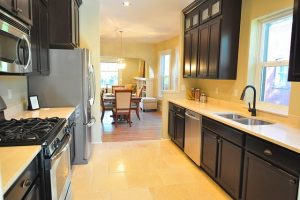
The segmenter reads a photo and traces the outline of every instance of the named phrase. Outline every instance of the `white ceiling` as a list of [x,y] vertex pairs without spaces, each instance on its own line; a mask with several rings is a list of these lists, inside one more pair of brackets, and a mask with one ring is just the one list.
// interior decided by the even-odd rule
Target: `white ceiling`
[[118,30],[124,30],[123,37],[126,40],[132,40],[140,42],[156,43],[173,37],[179,35],[180,27],[180,16],[181,10],[194,1],[192,0],[130,0],[131,6],[125,8],[122,4],[123,0],[100,0],[100,29],[101,27],[100,33],[102,38],[110,39],[115,38],[120,38],[120,34]]

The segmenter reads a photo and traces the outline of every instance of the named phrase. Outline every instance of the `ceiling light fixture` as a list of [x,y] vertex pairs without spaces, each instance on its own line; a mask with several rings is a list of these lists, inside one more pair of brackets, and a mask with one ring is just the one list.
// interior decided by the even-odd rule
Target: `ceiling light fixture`
[[118,31],[120,32],[120,40],[121,38],[120,43],[120,49],[121,53],[120,51],[120,56],[117,60],[117,65],[119,69],[125,69],[126,65],[125,61],[124,63],[123,50],[123,32],[122,30]]
[[132,4],[128,1],[123,1],[123,5],[124,7],[128,7]]

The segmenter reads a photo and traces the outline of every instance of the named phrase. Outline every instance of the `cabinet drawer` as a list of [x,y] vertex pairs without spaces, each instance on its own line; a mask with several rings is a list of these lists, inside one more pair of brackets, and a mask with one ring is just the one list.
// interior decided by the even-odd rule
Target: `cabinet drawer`
[[34,181],[38,175],[38,165],[37,158],[35,158],[29,165],[15,183],[9,190],[5,195],[5,200],[15,200],[22,199],[29,188],[33,185]]
[[175,112],[177,112],[175,113],[183,116],[185,115],[185,108],[182,107],[172,103],[169,103],[169,110],[171,110]]
[[300,175],[300,155],[289,150],[279,146],[267,141],[248,135],[247,134],[246,141],[246,149],[251,152],[272,163],[283,168],[285,170],[296,175]]
[[244,133],[235,129],[225,125],[221,123],[211,119],[204,117],[203,120],[203,126],[212,131],[216,133],[226,139],[242,147],[244,138]]

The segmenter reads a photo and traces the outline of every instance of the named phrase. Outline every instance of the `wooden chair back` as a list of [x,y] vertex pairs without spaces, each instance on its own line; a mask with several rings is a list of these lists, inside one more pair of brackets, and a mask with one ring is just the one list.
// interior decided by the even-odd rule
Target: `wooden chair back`
[[125,86],[114,85],[113,87],[112,85],[112,92],[114,95],[116,90],[121,90],[125,89]]
[[130,112],[131,105],[132,91],[133,90],[115,90],[116,105],[115,106],[117,112],[122,110],[123,111],[129,110],[127,111]]
[[143,87],[140,87],[137,91],[137,97],[142,97],[142,95]]

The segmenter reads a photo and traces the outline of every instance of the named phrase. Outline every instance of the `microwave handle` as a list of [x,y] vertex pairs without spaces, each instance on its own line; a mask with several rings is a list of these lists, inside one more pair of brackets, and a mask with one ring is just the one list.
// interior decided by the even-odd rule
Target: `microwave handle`
[[27,64],[23,67],[25,71],[27,68],[28,68],[32,61],[32,56],[31,47],[30,43],[28,39],[24,34],[22,37],[22,39],[24,39],[27,44],[28,48],[29,56]]

